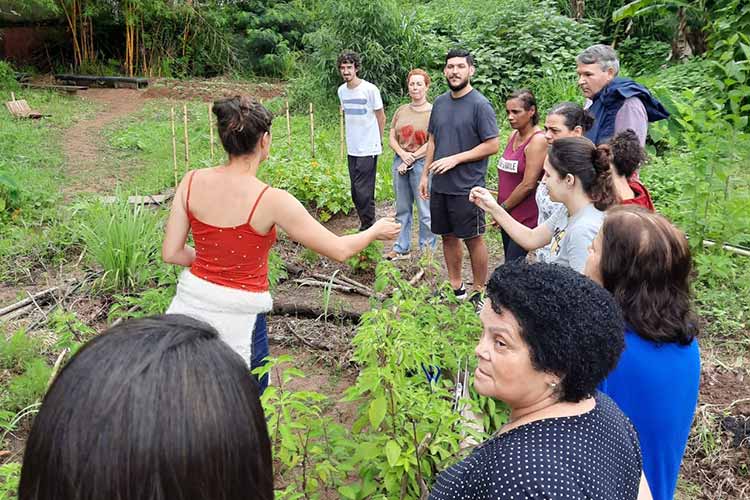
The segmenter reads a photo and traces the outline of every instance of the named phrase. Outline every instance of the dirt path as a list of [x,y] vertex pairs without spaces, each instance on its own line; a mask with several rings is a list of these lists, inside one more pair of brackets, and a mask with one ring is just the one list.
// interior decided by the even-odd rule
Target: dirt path
[[66,131],[63,140],[64,153],[66,161],[65,172],[68,178],[63,190],[67,198],[77,193],[96,192],[111,192],[116,184],[127,176],[128,165],[110,161],[111,155],[103,131],[107,126],[118,119],[139,111],[145,102],[143,92],[135,89],[96,89],[92,88],[85,91],[83,98],[97,104],[99,109],[93,118],[81,120]]

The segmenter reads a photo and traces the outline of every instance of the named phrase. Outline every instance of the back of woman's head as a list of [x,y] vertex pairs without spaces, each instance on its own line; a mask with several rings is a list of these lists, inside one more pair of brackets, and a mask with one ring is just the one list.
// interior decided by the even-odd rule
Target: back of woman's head
[[218,132],[223,146],[229,155],[239,156],[251,153],[255,150],[259,141],[263,134],[271,131],[272,115],[266,108],[255,100],[247,96],[236,96],[229,98],[222,99],[214,102],[212,110],[217,119]]
[[34,422],[26,447],[19,491],[19,500],[140,500],[195,499],[228,500],[252,498],[273,499],[272,466],[269,439],[256,385],[241,358],[219,339],[214,329],[199,321],[180,315],[167,315],[124,322],[89,342],[72,358],[51,387]]
[[589,111],[585,110],[578,104],[571,102],[562,102],[555,105],[548,113],[548,115],[557,115],[562,116],[564,125],[571,131],[577,127],[581,127],[582,132],[587,132],[593,126],[595,118]]
[[553,264],[515,262],[500,266],[493,273],[487,285],[487,296],[494,311],[499,314],[504,308],[511,312],[521,327],[521,335],[528,346],[532,364],[536,370],[560,375],[559,399],[563,401],[576,402],[593,394],[597,386],[615,366],[624,347],[624,325],[618,305],[607,291],[572,269]]
[[617,175],[628,178],[641,166],[646,162],[647,157],[645,151],[641,145],[637,135],[632,129],[627,129],[615,135],[608,144],[599,147],[608,153]]
[[588,139],[584,137],[566,137],[555,140],[548,148],[548,160],[551,166],[558,172],[561,177],[572,175],[580,182],[584,192],[599,210],[605,210],[617,202],[611,176],[608,151],[601,147],[597,147]]
[[612,293],[622,309],[626,322],[642,337],[659,342],[674,342],[685,345],[691,342],[698,330],[697,319],[692,310],[691,303],[690,277],[692,266],[690,250],[685,235],[663,216],[635,206],[618,206],[609,210],[601,229],[602,237],[600,268],[603,286]]

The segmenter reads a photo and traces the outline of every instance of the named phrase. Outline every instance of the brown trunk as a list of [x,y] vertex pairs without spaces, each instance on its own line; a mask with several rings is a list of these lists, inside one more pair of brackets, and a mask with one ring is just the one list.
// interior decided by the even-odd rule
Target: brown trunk
[[686,12],[684,7],[680,7],[678,10],[678,18],[679,22],[672,45],[672,49],[670,59],[679,61],[687,59],[693,56],[693,51],[688,38],[688,29]]
[[583,19],[585,11],[585,0],[571,0],[571,9],[576,20],[580,20]]

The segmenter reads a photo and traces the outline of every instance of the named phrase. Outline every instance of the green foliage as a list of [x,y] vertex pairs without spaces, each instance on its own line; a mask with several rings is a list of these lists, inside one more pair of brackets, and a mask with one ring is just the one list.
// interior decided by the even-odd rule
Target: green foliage
[[[292,379],[304,377],[303,371],[293,367],[285,367],[278,384],[269,386],[261,397],[265,413],[268,417],[268,430],[272,445],[273,455],[277,464],[276,475],[291,480],[285,489],[276,493],[283,499],[304,498],[325,488],[335,489],[352,468],[347,462],[354,450],[344,427],[332,421],[324,412],[329,403],[326,396],[313,391],[291,391],[286,388]],[[272,371],[280,372],[279,364],[295,362],[291,356],[285,355],[278,358],[270,358],[267,364],[255,371],[259,376]]]
[[56,308],[49,316],[49,321],[48,326],[54,333],[57,340],[53,346],[56,351],[68,350],[68,356],[72,356],[85,342],[94,337],[98,333],[94,329],[86,324],[79,318],[75,312],[65,310],[61,308]]
[[336,62],[339,53],[344,49],[353,50],[360,54],[362,63],[358,76],[377,84],[386,104],[398,101],[405,93],[404,78],[411,68],[423,66],[427,61],[426,47],[423,41],[423,29],[418,23],[416,17],[400,6],[396,0],[320,0],[315,10],[319,26],[317,30],[304,36],[303,40],[309,54],[301,72],[301,77],[292,82],[294,103],[302,107],[308,102],[330,102],[335,95],[334,90],[341,82]]
[[15,77],[15,71],[12,65],[5,61],[0,61],[0,88],[6,91],[11,90],[17,90],[19,87]]
[[[364,315],[354,341],[354,359],[361,368],[356,383],[347,390],[345,400],[359,403],[357,417],[350,430],[332,423],[325,410],[331,403],[325,396],[311,391],[295,392],[286,389],[292,379],[303,375],[297,368],[286,367],[277,386],[271,386],[262,397],[277,466],[276,474],[286,486],[279,498],[314,498],[336,491],[340,497],[350,499],[379,498],[419,498],[423,486],[429,486],[438,472],[455,461],[467,437],[481,440],[485,435],[465,425],[464,417],[453,408],[454,382],[459,366],[465,368],[474,358],[472,353],[480,326],[475,312],[469,304],[448,303],[433,294],[434,285],[414,288],[401,278],[399,270],[384,262],[378,267],[375,287],[378,292],[393,288],[392,297]],[[486,416],[485,422],[493,430],[506,419],[507,410],[502,404],[475,395],[468,403],[475,411],[480,408],[493,413]],[[280,372],[279,363],[292,363],[291,357],[282,357],[259,369],[258,373]],[[434,373],[439,366],[443,375],[436,381],[428,383],[423,372],[423,365]],[[352,474],[357,474],[359,481],[352,483]]]
[[359,273],[374,270],[379,262],[382,260],[384,246],[382,242],[378,241],[373,241],[359,253],[346,260],[346,263],[354,273]]
[[629,74],[635,77],[640,76],[646,73],[653,73],[659,70],[659,68],[667,63],[671,53],[671,45],[663,41],[637,37],[629,37],[619,43],[617,47],[618,56],[622,67],[627,69]]
[[11,500],[17,498],[17,493],[20,480],[21,470],[21,463],[15,462],[8,462],[0,466],[0,500]]
[[80,222],[78,228],[85,245],[87,253],[104,272],[99,282],[104,289],[114,291],[131,291],[141,289],[152,277],[151,265],[160,258],[160,245],[163,235],[160,217],[140,205],[133,206],[121,199],[110,205],[95,201],[82,210]]
[[269,254],[268,263],[268,277],[270,290],[273,291],[281,281],[285,280],[288,276],[285,263],[279,254],[275,250],[271,250]]
[[15,413],[40,400],[44,394],[51,375],[52,369],[43,358],[34,358],[25,364],[23,373],[11,379],[6,389],[3,390],[0,397],[0,407],[5,412]]
[[508,94],[515,89],[528,86],[533,89],[535,82],[545,77],[573,74],[575,56],[594,40],[594,33],[590,25],[584,22],[577,22],[560,14],[552,2],[541,0],[506,0],[500,9],[496,3],[488,0],[470,0],[465,10],[457,9],[454,4],[434,1],[426,6],[426,10],[435,10],[434,14],[425,21],[427,30],[437,35],[425,37],[435,67],[442,68],[447,49],[455,45],[462,45],[473,53],[476,61],[477,70],[472,83],[495,104],[496,108],[501,108]]
[[312,30],[312,13],[300,0],[272,2],[265,0],[253,0],[244,2],[238,5],[238,11],[234,14],[232,23],[236,38],[234,43],[238,51],[238,57],[242,70],[261,75],[285,78],[290,77],[295,69],[297,54],[302,48],[302,36]]
[[0,337],[0,368],[16,372],[20,372],[27,363],[36,356],[40,349],[37,341],[27,335],[24,330],[18,330],[8,339]]

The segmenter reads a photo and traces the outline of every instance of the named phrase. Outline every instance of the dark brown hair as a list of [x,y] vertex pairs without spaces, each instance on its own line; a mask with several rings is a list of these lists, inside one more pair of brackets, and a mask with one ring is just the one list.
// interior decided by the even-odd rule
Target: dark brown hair
[[337,59],[337,69],[343,64],[353,64],[355,69],[359,70],[361,62],[360,55],[356,52],[349,50],[345,50],[340,53]]
[[589,139],[582,137],[566,137],[554,141],[548,148],[548,159],[551,166],[563,177],[569,174],[573,175],[581,182],[583,189],[597,209],[605,210],[617,202],[612,183],[608,153],[601,148],[596,147]]
[[166,315],[126,321],[88,342],[71,359],[51,386],[33,423],[25,451],[18,496],[20,500],[83,500],[202,499],[243,500],[249,498],[273,500],[273,467],[266,421],[259,399],[257,385],[242,358],[220,339],[215,329],[203,322],[181,315]]
[[602,227],[602,241],[600,267],[603,286],[611,292],[621,307],[626,321],[633,330],[642,337],[655,342],[689,344],[698,332],[698,322],[691,306],[690,278],[692,266],[690,250],[685,235],[663,216],[636,206],[617,206],[608,211]]
[[244,155],[254,151],[262,135],[270,131],[273,117],[266,108],[250,96],[237,96],[215,101],[212,110],[217,119],[217,124],[220,138],[223,146],[229,155],[234,156]]
[[506,100],[506,102],[513,99],[518,99],[523,105],[524,110],[529,111],[533,106],[534,110],[534,113],[531,120],[533,126],[539,124],[539,113],[534,94],[530,90],[526,89],[521,89],[513,92]]
[[647,158],[645,151],[641,146],[637,134],[631,129],[627,129],[615,135],[608,144],[601,145],[601,148],[609,154],[611,163],[615,168],[616,173],[620,176],[628,178],[641,166],[646,162]]
[[555,105],[548,113],[548,115],[558,115],[563,117],[564,124],[568,130],[572,130],[579,125],[584,133],[590,130],[594,123],[595,119],[593,115],[588,110],[584,110],[580,105],[570,102],[562,102]]

